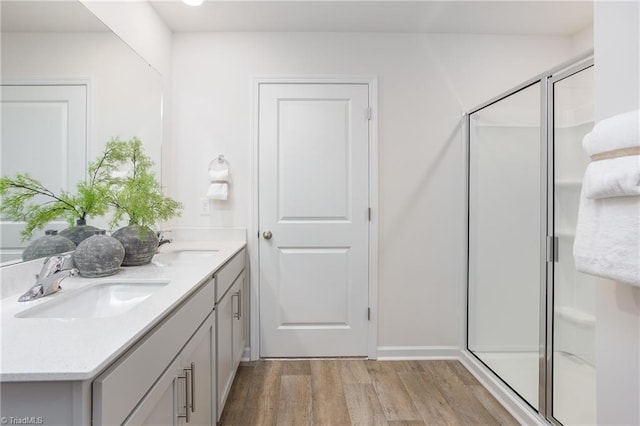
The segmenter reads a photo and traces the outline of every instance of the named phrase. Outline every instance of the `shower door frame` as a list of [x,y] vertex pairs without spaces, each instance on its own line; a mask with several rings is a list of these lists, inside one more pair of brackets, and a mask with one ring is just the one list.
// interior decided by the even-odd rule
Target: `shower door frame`
[[[544,421],[557,426],[563,424],[553,417],[553,368],[554,270],[556,251],[556,238],[554,232],[554,193],[555,189],[554,172],[554,83],[594,66],[593,49],[580,55],[526,81],[464,113],[464,151],[466,168],[465,191],[466,225],[464,237],[466,246],[465,269],[465,280],[463,324],[463,363],[480,376],[481,382],[487,386],[492,393],[507,403],[507,408],[533,420]],[[540,153],[541,157],[540,178],[540,287],[539,348],[538,405],[537,409],[529,403],[469,348],[469,286],[470,282],[469,267],[470,245],[470,179],[471,115],[540,82]]]
[[[547,162],[549,166],[547,172],[547,189],[549,204],[547,212],[547,235],[548,255],[551,259],[547,258],[546,295],[546,338],[545,347],[546,351],[545,358],[545,418],[554,425],[562,426],[563,424],[553,416],[553,381],[554,329],[554,321],[555,267],[558,259],[557,254],[558,242],[555,227],[555,122],[554,100],[555,96],[555,83],[563,80],[588,69],[595,65],[593,57],[591,56],[547,78],[547,89],[548,105],[546,121],[547,127]],[[541,327],[543,321],[541,317]]]

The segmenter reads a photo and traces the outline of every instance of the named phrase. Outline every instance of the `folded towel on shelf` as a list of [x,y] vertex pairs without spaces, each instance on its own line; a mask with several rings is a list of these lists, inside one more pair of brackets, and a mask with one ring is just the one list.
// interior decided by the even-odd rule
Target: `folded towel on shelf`
[[595,161],[589,164],[585,173],[583,185],[584,185],[586,198],[591,199],[596,199],[625,196],[640,196],[640,155],[632,155],[618,158]]
[[579,271],[640,287],[640,157],[634,147],[640,146],[640,109],[603,120],[595,125],[593,131],[583,139],[583,147],[593,160],[586,170],[581,195],[573,250],[576,268]]
[[636,110],[617,115],[603,120],[597,123],[592,130],[583,140],[583,146],[588,155],[590,156],[622,148],[640,146],[640,110]]
[[228,183],[224,182],[214,182],[210,184],[208,189],[207,196],[209,199],[216,200],[227,200],[228,196]]
[[588,199],[585,195],[585,188],[583,187],[580,203],[576,232],[573,251],[576,267],[578,271],[633,285],[640,286],[640,197],[616,197],[600,199]]

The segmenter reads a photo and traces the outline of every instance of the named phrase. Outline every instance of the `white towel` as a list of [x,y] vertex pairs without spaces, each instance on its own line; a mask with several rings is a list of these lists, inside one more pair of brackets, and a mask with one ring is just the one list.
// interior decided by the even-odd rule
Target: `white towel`
[[224,182],[215,182],[210,184],[207,194],[207,198],[214,200],[227,200],[228,196],[228,183]]
[[595,199],[626,196],[640,196],[640,155],[631,155],[631,156],[595,161],[589,164],[585,173],[584,184],[586,198],[591,199]]
[[583,188],[580,203],[576,233],[573,250],[576,268],[578,271],[611,279],[620,282],[640,286],[640,197],[616,197],[601,199],[587,199]]
[[226,168],[225,169],[217,170],[209,170],[209,175],[212,182],[228,182],[230,175],[229,170],[230,169]]
[[[577,225],[573,251],[577,270],[632,285],[640,286],[640,196],[635,196],[634,173],[638,156],[628,156],[592,162],[587,169],[581,194]],[[640,146],[640,109],[606,119],[596,124],[592,132],[583,139],[583,147],[590,156],[627,147]]]
[[583,140],[583,147],[589,156],[600,153],[628,147],[640,146],[640,110],[636,110],[617,115],[603,120],[597,123],[591,132]]
[[218,170],[209,170],[209,174],[211,181],[211,183],[208,189],[207,196],[209,199],[216,200],[221,200],[223,201],[228,199],[228,191],[229,187],[228,182],[230,178],[229,167]]

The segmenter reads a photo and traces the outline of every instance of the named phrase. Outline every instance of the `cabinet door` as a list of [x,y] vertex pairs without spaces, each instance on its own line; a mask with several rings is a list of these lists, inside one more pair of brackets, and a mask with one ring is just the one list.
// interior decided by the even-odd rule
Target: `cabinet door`
[[232,383],[233,375],[233,360],[232,331],[235,297],[232,298],[233,291],[229,290],[223,298],[219,302],[216,308],[216,356],[217,370],[216,374],[217,382],[217,393],[218,401],[217,410],[218,420],[221,415],[224,404]]
[[179,357],[174,360],[156,383],[124,423],[126,425],[171,426],[176,424],[178,414],[177,405],[179,380],[178,377],[181,372]]
[[243,272],[237,279],[232,289],[232,295],[233,321],[232,329],[233,336],[232,340],[233,348],[233,370],[236,370],[244,351],[246,340],[246,329],[245,324],[246,312],[246,305],[245,301],[247,293],[245,286],[245,273]]
[[185,410],[189,410],[189,425],[214,425],[213,396],[213,379],[212,375],[213,355],[213,347],[215,335],[214,316],[212,312],[185,347],[181,353],[181,363],[184,377],[184,399],[180,399],[180,424],[186,424]]

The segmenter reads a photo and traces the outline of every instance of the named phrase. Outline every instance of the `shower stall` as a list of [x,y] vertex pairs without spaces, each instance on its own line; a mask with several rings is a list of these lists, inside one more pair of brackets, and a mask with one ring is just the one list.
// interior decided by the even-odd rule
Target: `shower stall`
[[539,416],[554,424],[585,425],[596,423],[595,378],[595,290],[593,277],[576,272],[572,252],[582,177],[590,158],[582,150],[582,138],[593,128],[593,57],[589,55],[553,69],[473,109],[466,115],[468,175],[468,227],[466,353],[490,380],[494,380],[534,416]]

